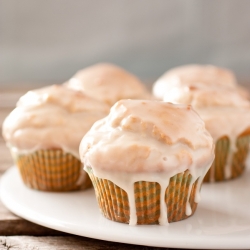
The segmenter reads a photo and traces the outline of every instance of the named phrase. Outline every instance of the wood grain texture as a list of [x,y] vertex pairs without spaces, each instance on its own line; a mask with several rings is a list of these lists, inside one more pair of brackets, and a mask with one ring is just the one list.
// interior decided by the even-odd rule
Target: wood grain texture
[[23,235],[38,236],[58,236],[71,235],[66,233],[48,228],[30,222],[18,217],[17,219],[5,220],[0,221],[0,235],[9,236]]
[[66,250],[70,249],[79,250],[125,250],[129,249],[140,250],[150,250],[171,249],[169,248],[162,248],[141,246],[126,244],[105,241],[99,240],[83,237],[74,236],[58,237],[36,237],[24,236],[2,237],[0,235],[0,250],[9,250],[13,249],[17,250],[21,249],[30,250]]

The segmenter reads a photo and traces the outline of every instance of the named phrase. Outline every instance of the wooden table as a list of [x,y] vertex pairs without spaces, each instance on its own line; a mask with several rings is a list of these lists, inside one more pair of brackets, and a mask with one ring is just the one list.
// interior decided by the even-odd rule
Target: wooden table
[[[117,249],[121,250],[126,249],[163,249],[161,248],[149,247],[118,243],[111,242],[94,239],[83,237],[75,236],[54,230],[29,222],[13,214],[4,206],[0,199],[0,250],[15,249],[37,249],[35,250],[44,249],[55,249],[59,250],[64,249],[76,249],[74,250],[83,249],[89,250],[104,249]],[[20,96],[24,94],[27,90],[26,89],[16,90],[0,90],[0,128],[2,131],[2,123],[6,116],[11,112]],[[0,177],[7,169],[13,165],[12,159],[7,147],[6,147],[1,132],[0,134]]]

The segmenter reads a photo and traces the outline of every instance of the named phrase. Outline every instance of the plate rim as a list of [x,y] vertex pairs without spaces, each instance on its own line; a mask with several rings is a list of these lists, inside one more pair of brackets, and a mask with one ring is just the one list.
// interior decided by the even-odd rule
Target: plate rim
[[[95,225],[92,225],[93,229],[90,230],[85,228],[80,235],[76,229],[67,230],[67,228],[63,228],[60,224],[56,224],[55,221],[48,223],[49,222],[44,223],[43,219],[45,215],[41,215],[37,216],[37,212],[32,210],[33,209],[28,208],[28,217],[27,214],[27,208],[22,208],[20,211],[20,206],[23,207],[22,204],[18,204],[12,197],[7,197],[5,189],[6,183],[12,175],[18,174],[20,176],[17,178],[21,178],[16,167],[12,165],[2,176],[0,180],[0,197],[3,203],[8,209],[22,218],[37,224],[60,231],[68,233],[75,235],[113,242],[138,245],[148,246],[155,247],[166,247],[190,249],[201,249],[201,244],[203,249],[244,249],[248,249],[250,245],[250,238],[237,243],[229,239],[230,243],[225,245],[225,242],[222,242],[221,237],[213,237],[213,240],[206,246],[202,245],[203,241],[207,239],[206,235],[201,235],[198,243],[196,237],[195,244],[188,236],[183,239],[176,244],[176,241],[170,240],[166,246],[166,241],[162,239],[158,242],[152,241],[151,244],[148,240],[145,245],[140,242],[144,239],[141,237],[139,242],[132,238],[128,241],[126,236],[121,241],[121,236],[118,241],[114,237],[114,235],[110,235],[107,231],[100,233],[100,229],[98,232],[98,236],[92,233],[96,230]],[[140,227],[157,228],[163,226],[155,225],[149,225],[143,226],[139,225],[135,227]],[[126,224],[118,223],[120,227],[132,227]],[[32,192],[45,192],[40,191],[32,190],[26,187],[22,184],[26,189]],[[106,223],[113,223],[117,224],[117,222],[110,221]],[[26,214],[21,211],[24,209],[26,210]],[[94,192],[92,189],[88,192]],[[80,191],[79,194],[86,191]],[[181,223],[180,221],[175,223]]]

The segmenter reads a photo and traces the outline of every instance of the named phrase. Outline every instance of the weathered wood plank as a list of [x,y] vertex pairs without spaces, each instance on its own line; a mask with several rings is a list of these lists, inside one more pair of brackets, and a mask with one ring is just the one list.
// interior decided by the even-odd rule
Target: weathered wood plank
[[0,237],[0,250],[9,250],[13,249],[17,250],[21,249],[32,250],[66,250],[70,249],[79,250],[103,250],[107,249],[112,250],[125,250],[129,249],[138,250],[150,250],[171,249],[169,248],[162,248],[142,246],[138,246],[134,245],[110,242],[88,238],[75,236],[55,237],[41,237],[19,236],[15,236],[11,237]]
[[0,221],[0,235],[9,236],[25,235],[34,236],[60,236],[69,235],[69,234],[38,225],[20,218],[13,220],[8,220]]

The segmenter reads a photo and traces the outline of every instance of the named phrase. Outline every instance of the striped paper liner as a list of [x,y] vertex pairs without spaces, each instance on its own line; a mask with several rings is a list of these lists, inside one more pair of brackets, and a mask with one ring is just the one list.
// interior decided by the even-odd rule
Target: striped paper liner
[[67,153],[60,149],[51,149],[49,150],[39,150],[33,153],[29,154],[18,154],[12,151],[12,154],[24,182],[29,188],[45,191],[71,191],[75,190],[84,189],[91,186],[91,182],[88,176],[83,172],[83,168],[82,164],[79,159],[68,153]]
[[205,182],[217,181],[215,182],[233,179],[239,176],[244,172],[245,168],[245,164],[249,149],[250,139],[250,131],[248,130],[240,135],[238,138],[236,143],[237,151],[234,153],[231,166],[231,176],[230,178],[226,178],[225,173],[225,169],[228,155],[230,146],[230,142],[229,137],[225,136],[221,138],[216,142],[215,153],[215,159],[211,167],[206,175],[204,179],[204,183]]
[[[101,211],[104,216],[105,217],[111,220],[124,223],[129,223],[130,215],[130,211],[128,197],[127,193],[122,189],[109,180],[98,178],[92,172],[91,168],[88,168],[88,172],[94,187],[97,200]],[[170,180],[169,186],[165,191],[165,200],[167,207],[168,223],[185,219],[194,213],[197,207],[197,203],[195,203],[195,195],[198,184],[198,179],[193,185],[189,201],[192,209],[192,214],[188,216],[186,214],[186,206],[189,187],[191,184],[191,176],[188,171],[173,176]],[[158,220],[160,216],[160,195],[161,189],[160,185],[156,182],[139,181],[139,182],[134,183],[134,195],[136,207],[137,224],[158,224]]]

